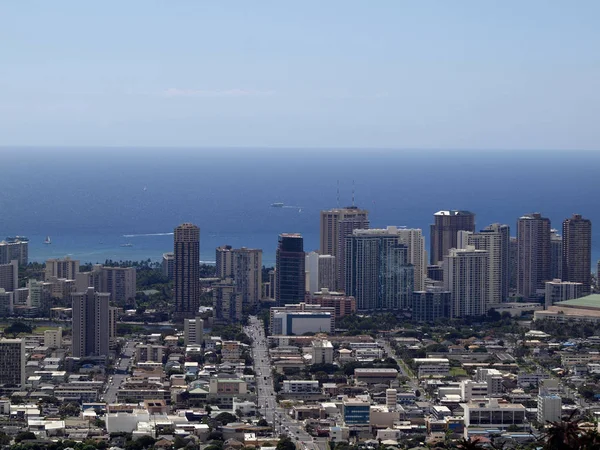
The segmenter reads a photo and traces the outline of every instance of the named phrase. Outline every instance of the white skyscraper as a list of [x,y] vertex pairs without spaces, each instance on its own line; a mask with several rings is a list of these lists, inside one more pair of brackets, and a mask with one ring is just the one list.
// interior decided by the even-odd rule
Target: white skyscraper
[[465,248],[469,245],[474,246],[478,250],[484,250],[488,252],[488,302],[495,304],[504,302],[508,296],[510,276],[509,259],[510,231],[508,225],[492,224],[479,232],[475,233],[467,231],[458,231],[458,242],[459,248]]
[[449,254],[444,257],[444,281],[445,289],[451,292],[452,299],[451,304],[451,317],[455,318],[460,317],[483,315],[487,313],[487,308],[489,295],[488,282],[488,252],[484,250],[478,250],[473,246],[468,246],[464,249],[450,249]]

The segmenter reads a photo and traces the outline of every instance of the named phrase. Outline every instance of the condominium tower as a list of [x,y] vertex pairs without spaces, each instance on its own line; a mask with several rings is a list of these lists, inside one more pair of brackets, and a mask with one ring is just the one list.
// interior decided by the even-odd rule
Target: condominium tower
[[303,301],[305,293],[305,256],[302,235],[295,233],[284,233],[279,235],[278,245],[276,253],[276,268],[275,273],[276,283],[275,292],[277,305],[282,305],[298,303]]
[[356,297],[357,311],[394,311],[409,310],[414,283],[414,266],[409,262],[408,247],[403,243],[394,226],[386,229],[354,230],[351,236],[346,237],[345,285],[346,294]]
[[464,248],[468,245],[472,245],[478,250],[484,250],[488,252],[488,302],[493,304],[504,302],[508,298],[510,278],[510,268],[509,264],[510,256],[510,229],[508,225],[493,224],[477,233],[466,232],[462,231],[458,233],[459,237],[459,248]]
[[584,219],[580,214],[573,214],[572,217],[563,221],[562,277],[563,281],[582,283],[583,295],[589,295],[591,288],[591,233],[592,225],[590,219]]
[[320,254],[325,255],[331,255],[335,257],[335,268],[337,275],[335,289],[340,290],[344,288],[345,284],[345,276],[344,271],[346,238],[351,235],[354,230],[359,229],[369,229],[368,211],[354,206],[333,209],[320,212]]
[[551,279],[550,266],[551,261],[550,246],[550,220],[541,216],[538,212],[522,216],[518,219],[517,226],[517,293],[527,299],[534,298],[545,289],[545,282]]
[[487,250],[478,250],[473,246],[467,246],[463,249],[450,249],[444,260],[444,288],[451,293],[451,317],[458,318],[487,314],[487,307],[489,303],[489,296],[488,281],[489,277],[488,268],[489,255]]
[[245,248],[234,249],[229,245],[216,248],[216,274],[220,279],[232,278],[235,283],[236,292],[244,306],[257,306],[261,298],[262,268],[262,250]]
[[430,264],[435,265],[444,260],[444,256],[448,254],[449,249],[453,248],[457,248],[457,233],[460,231],[466,231],[475,232],[475,214],[469,211],[453,210],[442,210],[434,214],[434,224],[431,225],[430,232]]
[[24,387],[26,382],[26,362],[25,341],[21,339],[10,339],[2,338],[0,341],[0,385],[5,386],[15,386]]
[[72,338],[72,352],[74,357],[101,356],[109,356],[110,332],[110,324],[109,307],[110,293],[97,293],[93,287],[90,287],[84,292],[73,293],[71,296],[72,300],[72,321],[73,325]]
[[177,318],[194,318],[199,308],[200,288],[199,282],[200,250],[199,244],[200,238],[200,230],[197,226],[190,223],[185,223],[175,228],[174,233],[174,253],[175,257],[174,270],[175,314]]

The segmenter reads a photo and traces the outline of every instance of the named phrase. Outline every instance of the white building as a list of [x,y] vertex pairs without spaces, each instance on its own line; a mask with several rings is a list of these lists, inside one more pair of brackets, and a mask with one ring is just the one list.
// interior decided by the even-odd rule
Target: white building
[[555,394],[550,394],[546,395],[538,395],[537,402],[537,419],[538,423],[545,425],[550,422],[560,421],[562,416],[562,400],[560,396]]
[[462,380],[460,383],[460,391],[461,401],[471,401],[475,399],[483,399],[487,396],[488,392],[488,388],[487,383],[483,382],[479,382],[471,380]]
[[312,360],[312,364],[333,364],[334,349],[331,341],[319,339],[321,340],[313,340],[311,346]]
[[418,378],[422,378],[430,376],[445,376],[449,375],[450,365],[448,358],[415,358],[414,362],[418,368]]
[[335,257],[331,255],[321,255],[315,251],[306,253],[305,260],[306,284],[306,290],[311,294],[319,291],[323,289],[328,289],[332,290],[336,284],[337,277],[336,272]]
[[[322,332],[327,333],[333,333],[335,321],[335,308],[322,308],[319,310],[315,309],[304,311],[285,311],[277,310],[271,314],[272,335],[302,335],[309,332],[314,333]],[[272,311],[277,308],[271,308]]]
[[398,394],[397,389],[393,389],[389,388],[391,389],[386,389],[386,405],[388,409],[393,411],[397,409],[398,403]]
[[494,428],[505,429],[509,427],[514,426],[521,428],[527,426],[526,417],[526,408],[521,404],[499,403],[497,399],[489,399],[489,402],[474,402],[462,403],[459,405],[463,408],[464,414],[464,425],[467,427],[484,427],[489,429]]
[[58,348],[62,347],[62,327],[57,328],[59,329],[47,330],[44,331],[44,346],[50,348]]
[[472,245],[478,250],[483,250],[488,252],[488,302],[496,304],[504,302],[508,296],[509,284],[509,258],[510,230],[508,225],[493,224],[477,233],[466,231],[459,231],[457,236],[458,242],[458,248],[466,248],[467,245]]
[[318,380],[283,380],[282,392],[285,394],[318,394],[321,392]]
[[473,246],[468,246],[463,249],[450,249],[449,254],[444,257],[444,288],[451,293],[451,317],[457,318],[483,315],[487,313],[487,307],[489,303],[488,276],[488,252],[484,250],[478,250]]
[[558,302],[579,298],[583,296],[583,284],[575,282],[562,281],[559,279],[553,279],[555,280],[545,282],[545,308],[547,308]]

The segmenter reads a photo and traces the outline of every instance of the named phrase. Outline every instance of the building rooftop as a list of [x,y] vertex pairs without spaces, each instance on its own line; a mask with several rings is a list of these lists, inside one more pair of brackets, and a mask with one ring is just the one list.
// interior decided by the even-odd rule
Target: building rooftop
[[465,216],[474,215],[472,212],[464,210],[442,210],[437,212],[433,215],[438,216]]
[[600,309],[600,294],[592,294],[587,296],[576,299],[568,300],[555,303],[554,306],[575,308],[579,308]]

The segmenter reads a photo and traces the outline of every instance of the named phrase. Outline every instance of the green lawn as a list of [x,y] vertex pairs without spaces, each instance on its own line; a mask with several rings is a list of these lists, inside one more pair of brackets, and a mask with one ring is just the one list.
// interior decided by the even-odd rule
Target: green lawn
[[459,367],[454,367],[450,368],[450,376],[466,376],[467,374],[467,372],[463,369]]

